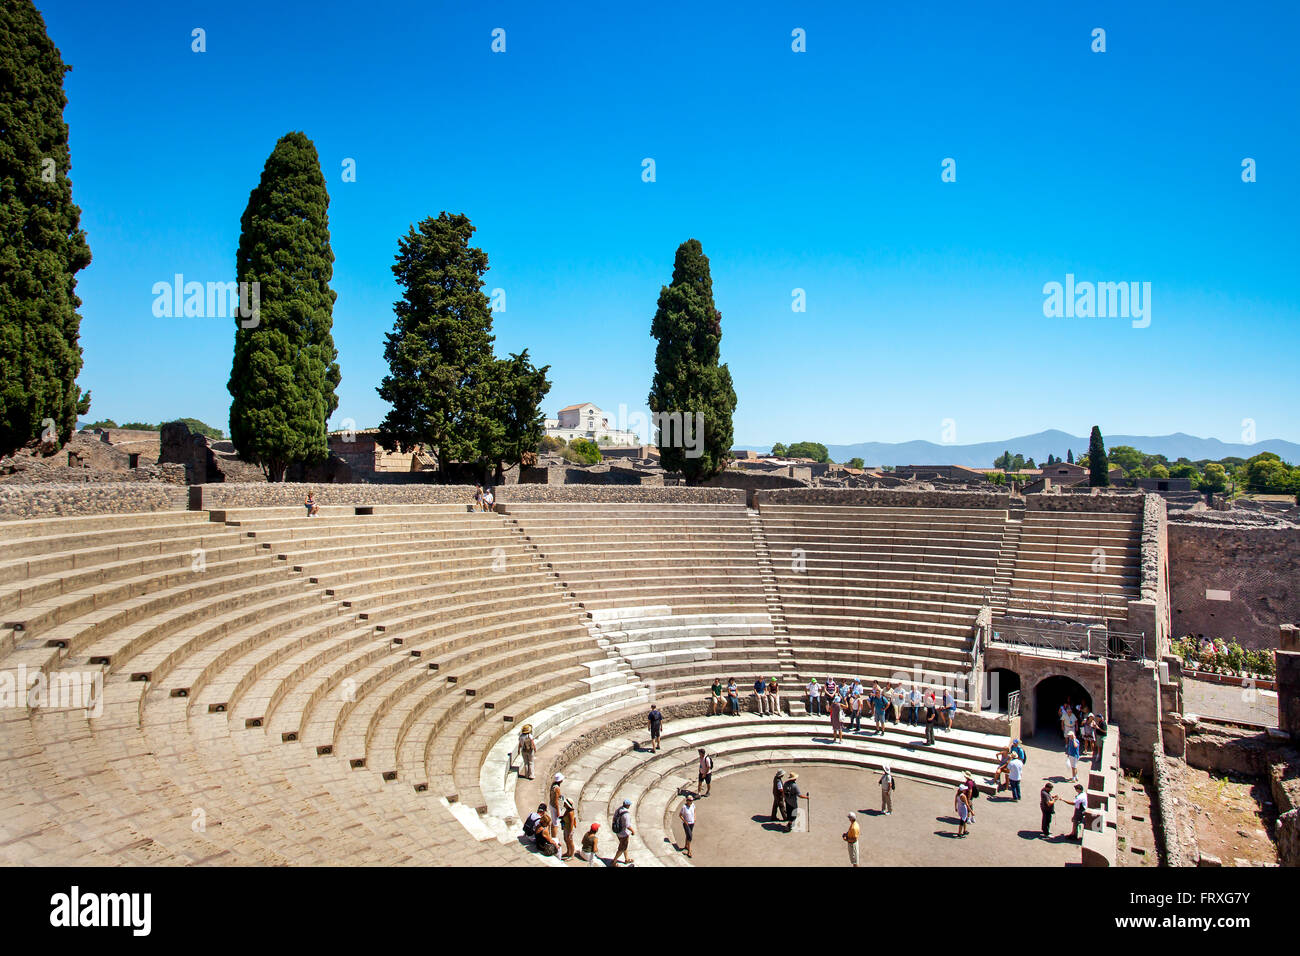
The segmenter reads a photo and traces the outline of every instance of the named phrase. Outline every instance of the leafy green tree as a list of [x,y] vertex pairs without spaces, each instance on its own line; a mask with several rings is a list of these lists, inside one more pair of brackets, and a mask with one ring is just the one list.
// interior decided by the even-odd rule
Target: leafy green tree
[[545,421],[540,406],[551,386],[547,376],[549,365],[539,369],[533,366],[525,349],[522,353],[514,354],[495,363],[494,403],[496,407],[491,435],[494,441],[483,450],[487,459],[495,468],[495,481],[501,483],[505,466],[518,464],[525,454],[538,446],[544,435]]
[[1091,430],[1088,455],[1089,485],[1093,487],[1104,487],[1109,485],[1109,465],[1103,438],[1098,426],[1094,425]]
[[587,439],[575,437],[561,453],[563,458],[574,463],[591,465],[599,463],[602,459],[602,455],[597,444]]
[[46,433],[49,420],[60,444],[70,439],[78,418],[90,410],[90,392],[82,393],[75,381],[82,367],[76,274],[90,263],[91,255],[72,194],[68,129],[62,114],[67,102],[63,87],[64,73],[70,70],[49,37],[42,17],[31,0],[8,0],[0,9],[0,453],[7,453]]
[[1168,468],[1170,478],[1185,479],[1190,479],[1195,487],[1200,476],[1200,473],[1195,465],[1189,462],[1182,461]]
[[1156,479],[1166,479],[1170,477],[1170,469],[1163,464],[1158,462],[1149,469],[1150,477]]
[[1227,488],[1227,473],[1223,465],[1217,462],[1210,462],[1205,465],[1201,479],[1198,486],[1200,490],[1212,493],[1221,493]]
[[860,470],[864,468],[864,459],[860,457],[852,457],[848,463],[848,467]]
[[338,406],[336,390],[341,378],[332,336],[332,309],[337,295],[330,287],[334,259],[328,227],[328,193],[315,146],[302,132],[290,132],[278,140],[242,215],[236,278],[243,283],[257,283],[259,308],[253,317],[237,315],[233,366],[228,388],[232,396],[230,436],[240,456],[261,466],[269,481],[280,481],[290,463],[323,461],[329,454],[327,421]]
[[666,470],[682,472],[688,484],[699,484],[721,470],[733,441],[733,417],[737,401],[728,366],[720,361],[721,316],[714,303],[709,263],[698,240],[690,239],[678,246],[671,284],[662,287],[650,333],[657,341],[654,378],[647,403],[659,422],[664,414],[679,416],[695,428],[702,424],[702,435],[694,433],[692,442],[666,442],[662,427],[656,441],[660,448],[661,464]]
[[468,245],[475,229],[468,217],[443,211],[437,218],[428,217],[399,240],[394,273],[404,294],[394,307],[397,316],[393,332],[386,336],[385,357],[390,367],[377,392],[393,406],[379,427],[379,440],[390,447],[428,446],[437,456],[445,477],[452,462],[473,463],[485,479],[494,466],[499,477],[503,464],[514,464],[541,443],[544,430],[540,402],[550,388],[546,367],[538,369],[528,360],[527,351],[501,360],[494,358],[490,300],[482,290],[489,260],[484,250]]
[[771,456],[776,457],[785,457],[787,454],[787,447],[782,443],[779,442],[772,446]]
[[116,422],[111,419],[104,419],[102,420],[90,423],[83,426],[83,430],[104,429],[115,429],[120,427]]
[[794,458],[808,458],[820,463],[829,462],[829,452],[824,444],[807,441],[792,443],[787,450],[787,457]]
[[1119,445],[1111,448],[1107,454],[1109,462],[1113,465],[1117,465],[1124,469],[1126,475],[1139,468],[1147,467],[1144,461],[1144,456],[1139,450],[1130,446]]
[[492,322],[489,297],[481,291],[489,260],[484,250],[468,245],[475,230],[467,216],[442,212],[411,227],[399,241],[394,273],[404,293],[394,307],[397,316],[393,332],[386,336],[385,356],[390,370],[377,391],[393,407],[380,425],[379,438],[384,445],[406,447],[421,443],[435,452],[441,465],[482,459],[481,436],[491,428],[494,373]]
[[538,451],[542,453],[555,453],[566,447],[566,441],[562,437],[546,435],[540,441],[538,447]]

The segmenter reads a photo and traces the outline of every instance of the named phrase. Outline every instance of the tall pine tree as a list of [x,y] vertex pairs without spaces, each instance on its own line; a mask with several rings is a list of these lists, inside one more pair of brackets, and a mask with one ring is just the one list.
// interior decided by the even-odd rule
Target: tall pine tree
[[302,132],[292,132],[280,138],[266,163],[258,186],[253,190],[241,221],[241,235],[237,255],[237,280],[260,285],[260,312],[254,317],[236,316],[236,332],[232,372],[228,387],[233,398],[230,414],[230,437],[242,457],[259,464],[270,481],[280,481],[291,462],[319,462],[329,455],[327,420],[337,407],[340,372],[332,336],[332,309],[337,295],[330,287],[333,259],[328,226],[328,195],[316,148]]
[[[738,401],[727,365],[720,363],[721,316],[714,303],[709,262],[698,240],[689,239],[677,249],[671,285],[662,287],[650,334],[658,340],[655,374],[648,400],[649,409],[657,416],[661,462],[665,470],[681,472],[689,484],[699,484],[723,469],[733,440],[733,415]],[[662,425],[664,414],[686,424],[687,436],[666,434]],[[702,435],[694,425],[702,420]]]
[[1094,425],[1091,430],[1088,457],[1090,475],[1089,485],[1094,487],[1109,486],[1109,469],[1104,442],[1099,427]]
[[392,407],[380,427],[380,442],[390,447],[426,446],[437,456],[444,479],[450,475],[452,463],[472,464],[482,480],[495,468],[499,480],[503,464],[518,464],[524,453],[536,450],[545,428],[540,403],[549,389],[548,367],[534,368],[526,351],[503,360],[494,359],[491,304],[482,290],[489,259],[483,250],[468,244],[476,229],[466,215],[443,212],[414,226],[399,241],[394,273],[404,294],[394,307],[397,316],[393,332],[386,336],[385,358],[390,370],[377,391]]
[[69,70],[47,33],[44,21],[31,0],[7,0],[0,9],[0,453],[9,452],[43,434],[50,419],[60,443],[69,439],[79,416],[88,413],[91,393],[82,394],[75,381],[82,365],[75,275],[91,262],[91,253],[79,224],[80,210],[72,201],[68,129],[62,114],[67,101],[63,88],[63,74]]

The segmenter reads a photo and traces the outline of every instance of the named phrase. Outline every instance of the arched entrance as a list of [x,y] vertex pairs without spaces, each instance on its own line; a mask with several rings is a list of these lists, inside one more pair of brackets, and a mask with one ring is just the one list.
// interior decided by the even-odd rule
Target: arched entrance
[[1011,693],[1018,693],[1021,689],[1021,679],[1019,673],[1006,668],[993,668],[988,671],[988,678],[986,692],[986,705],[999,713],[1008,713],[1008,698]]
[[1035,732],[1048,734],[1059,738],[1061,735],[1058,711],[1062,703],[1068,701],[1073,705],[1081,701],[1091,709],[1093,705],[1092,697],[1077,681],[1063,675],[1054,675],[1039,681],[1034,690]]

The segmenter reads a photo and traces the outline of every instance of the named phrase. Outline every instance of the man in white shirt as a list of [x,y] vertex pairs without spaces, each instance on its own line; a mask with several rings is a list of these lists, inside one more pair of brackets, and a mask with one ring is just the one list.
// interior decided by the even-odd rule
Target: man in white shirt
[[1075,784],[1076,794],[1073,803],[1072,828],[1071,838],[1081,840],[1086,820],[1087,798],[1082,784]]
[[685,835],[685,853],[688,858],[692,858],[692,849],[693,831],[695,823],[695,808],[692,796],[688,794],[683,805],[679,810],[679,817],[682,823]]
[[1024,765],[1022,760],[1017,756],[1013,754],[1008,762],[1007,767],[1009,782],[1013,800],[1018,801],[1021,799],[1021,783]]

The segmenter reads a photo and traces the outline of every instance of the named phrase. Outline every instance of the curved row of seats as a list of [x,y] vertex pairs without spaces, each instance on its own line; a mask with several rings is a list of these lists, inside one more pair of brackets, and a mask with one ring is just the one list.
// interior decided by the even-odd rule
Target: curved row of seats
[[643,732],[606,741],[591,748],[566,767],[565,795],[574,800],[581,823],[609,821],[624,799],[632,801],[636,833],[629,838],[629,854],[639,863],[685,865],[673,849],[666,818],[682,792],[694,792],[697,784],[697,748],[704,747],[715,761],[715,777],[773,763],[824,763],[875,772],[887,761],[896,774],[955,786],[971,771],[982,790],[990,791],[997,750],[1006,744],[1005,738],[956,730],[938,732],[934,746],[925,745],[922,729],[890,723],[884,735],[845,733],[842,744],[833,744],[825,718],[807,717],[773,719],[749,715],[680,719],[667,723],[659,752],[650,752]]
[[1001,550],[1007,515],[1005,511],[957,508],[906,508],[763,504],[760,512],[799,673],[844,676],[887,682],[904,673],[911,680],[961,673],[969,671],[972,626],[981,605],[987,600]]
[[697,696],[715,679],[781,675],[784,663],[777,650],[764,581],[756,547],[754,520],[741,504],[553,503],[506,503],[502,508],[591,616],[600,634],[660,700]]
[[[570,596],[502,518],[453,508],[375,508],[368,514],[332,507],[309,520],[300,509],[252,509],[214,514],[193,513],[20,523],[0,528],[7,546],[0,568],[0,599],[7,631],[0,669],[65,674],[93,670],[105,682],[96,709],[14,708],[3,713],[4,797],[13,814],[0,839],[0,858],[8,862],[328,863],[333,862],[528,862],[472,820],[484,806],[479,777],[485,755],[497,740],[512,736],[519,716],[576,699],[590,707],[620,705],[645,693],[614,655],[604,649]],[[79,804],[74,815],[46,794]]]
[[1079,513],[1028,511],[1024,517],[1008,599],[1008,614],[1095,621],[1126,617],[1128,601],[1140,597],[1140,560],[1141,516],[1121,513]]

